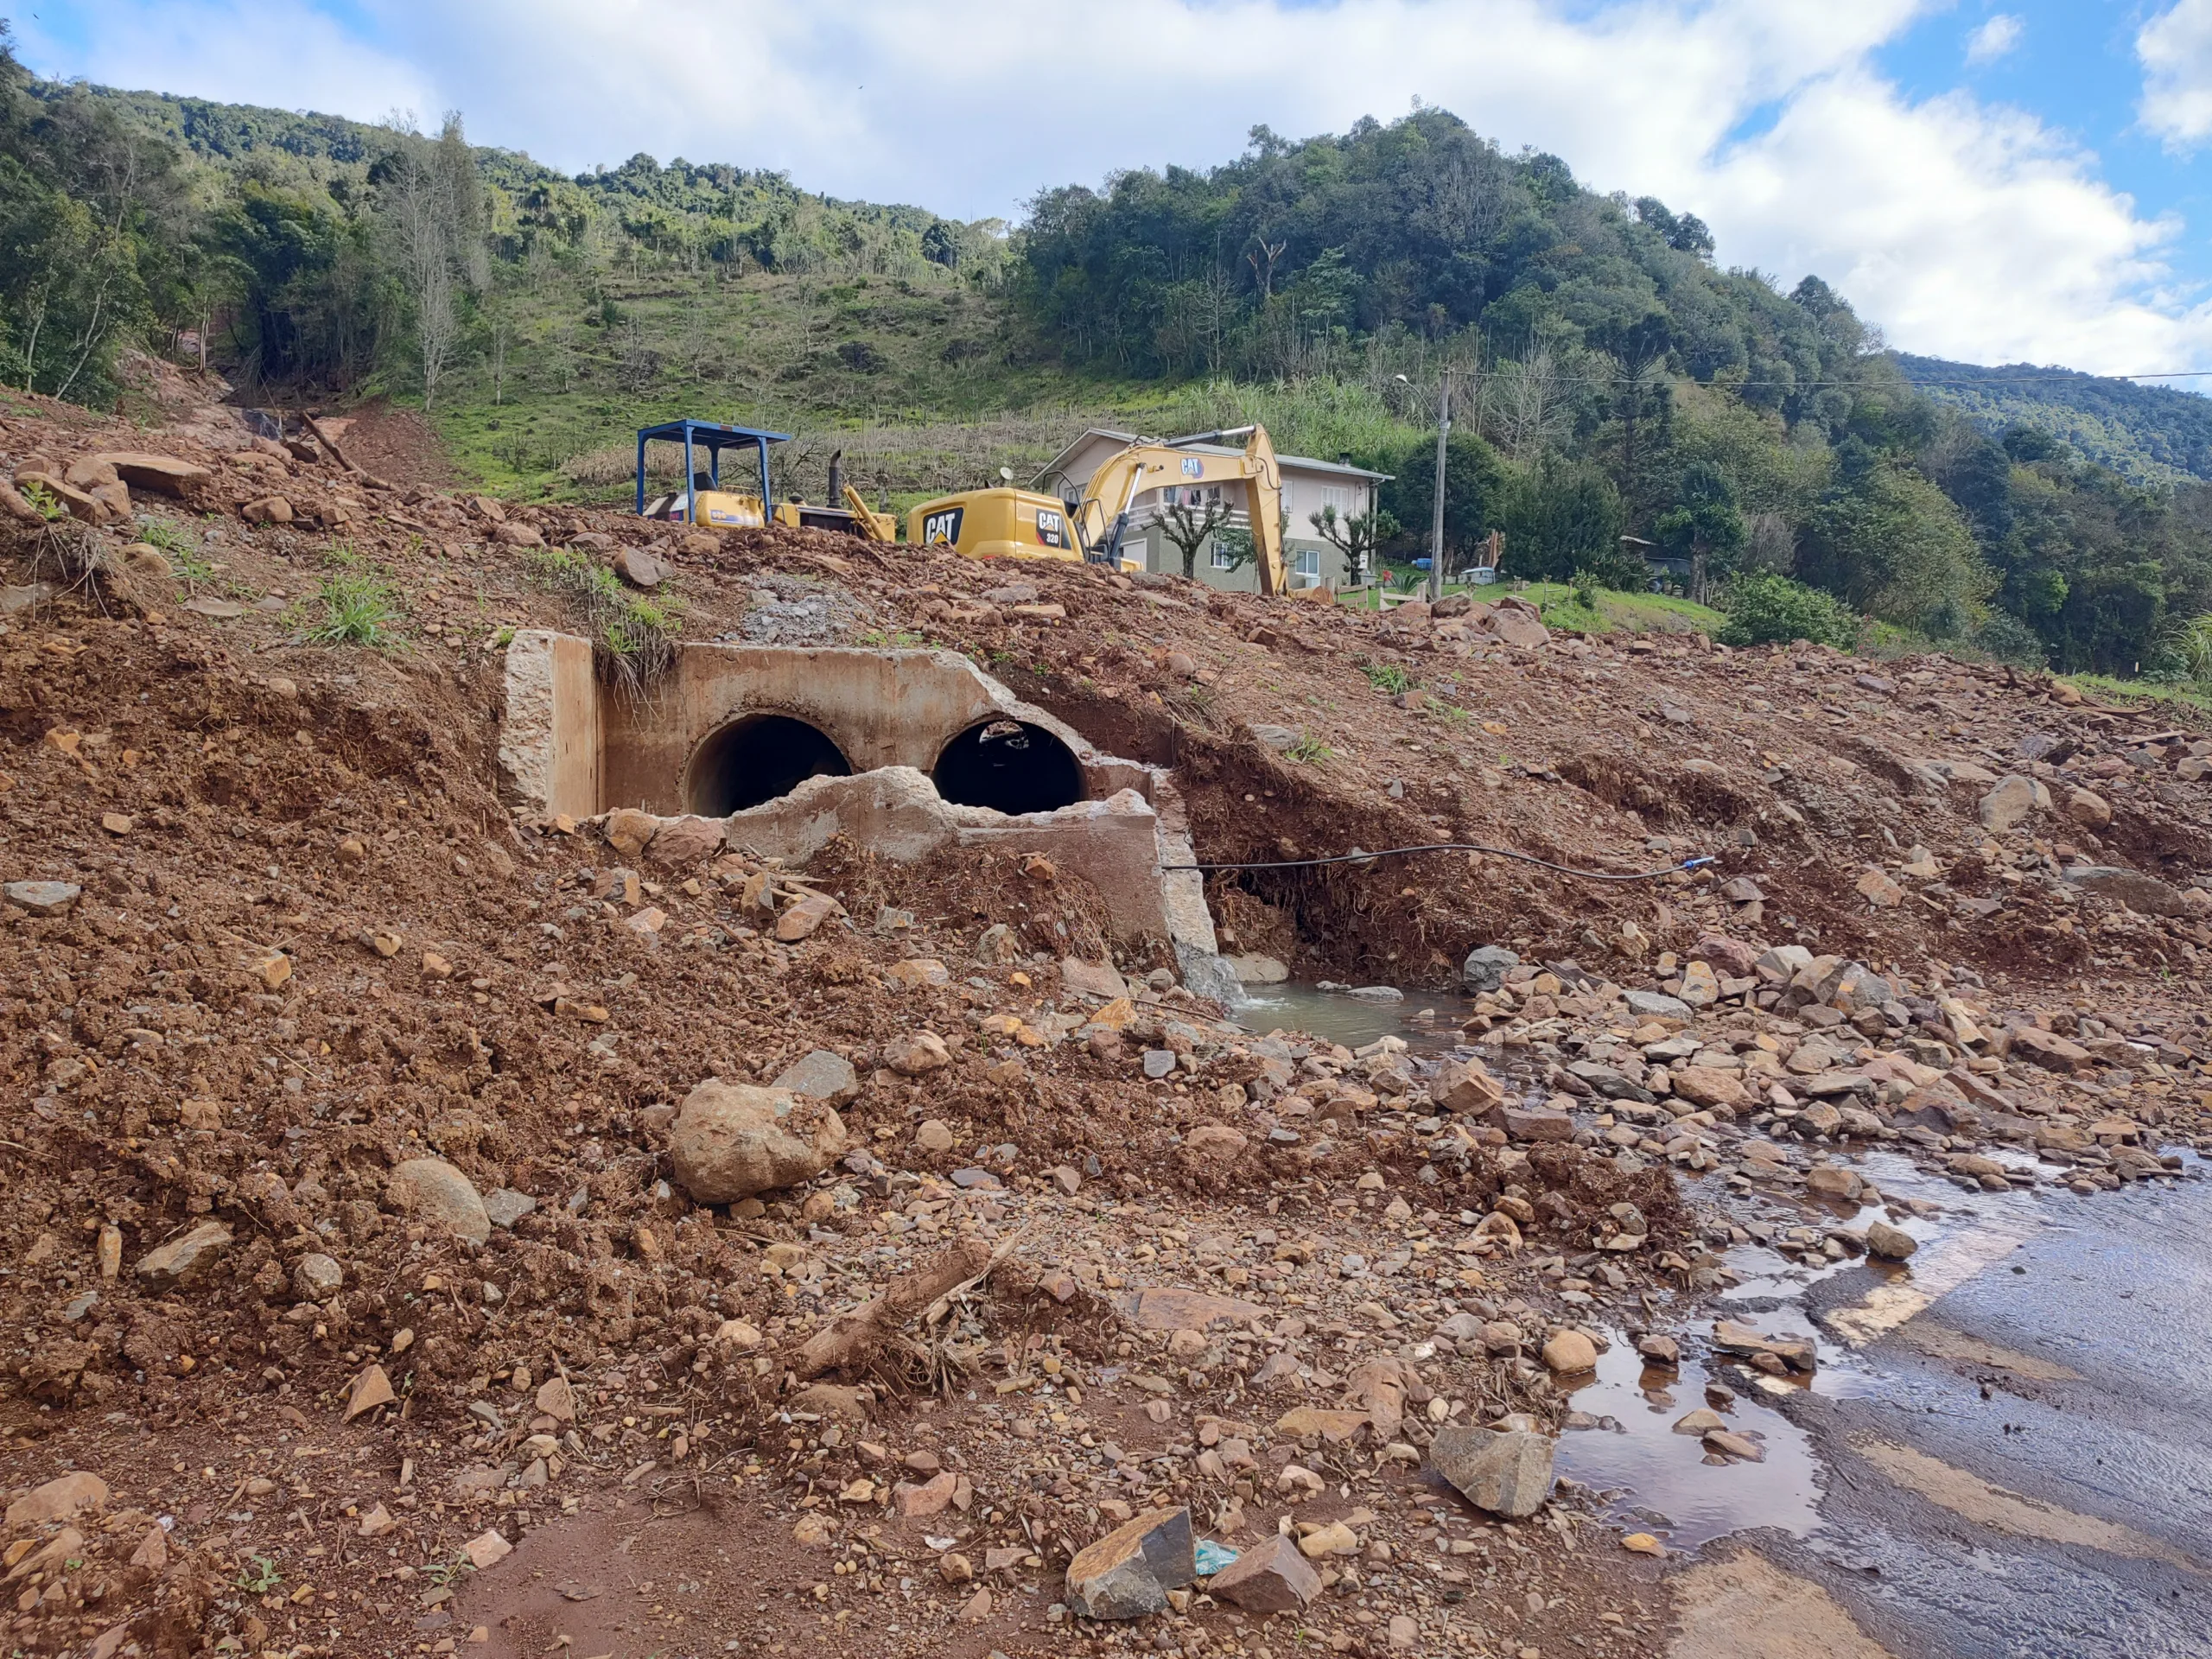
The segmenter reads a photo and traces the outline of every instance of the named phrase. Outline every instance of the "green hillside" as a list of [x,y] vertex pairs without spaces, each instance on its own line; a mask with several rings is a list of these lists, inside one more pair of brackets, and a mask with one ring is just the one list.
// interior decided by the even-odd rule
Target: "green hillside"
[[2018,364],[1986,367],[1901,353],[1896,359],[1907,380],[1929,399],[1962,411],[1978,429],[1998,437],[2014,426],[2038,427],[2062,439],[2083,457],[2139,482],[2171,484],[2185,480],[2212,480],[2212,397],[2168,387],[2099,378],[2059,368]]
[[645,157],[571,178],[507,149],[472,147],[455,118],[435,135],[167,96],[38,84],[0,59],[0,378],[96,404],[112,400],[114,356],[134,340],[168,351],[194,332],[249,399],[339,404],[379,396],[420,407],[463,473],[514,495],[611,499],[626,493],[636,425],[687,412],[791,430],[780,487],[818,497],[832,452],[856,482],[897,504],[1035,467],[1086,423],[1182,431],[1263,421],[1284,451],[1351,459],[1393,475],[1376,523],[1328,527],[1395,563],[1421,553],[1434,480],[1433,409],[1448,375],[1457,414],[1445,477],[1446,560],[1501,532],[1510,577],[1634,588],[1648,577],[1628,536],[1677,561],[1696,597],[1720,599],[1745,574],[1778,628],[1832,604],[1953,650],[2112,672],[2162,662],[2177,624],[2212,610],[2212,491],[2196,480],[2195,401],[2071,381],[2018,413],[1961,406],[1873,345],[1847,298],[1813,276],[1785,292],[1757,273],[1723,267],[1694,213],[1588,191],[1555,156],[1506,153],[1441,109],[1294,143],[1260,128],[1234,159],[1044,192],[1020,226],[812,194],[777,172]]

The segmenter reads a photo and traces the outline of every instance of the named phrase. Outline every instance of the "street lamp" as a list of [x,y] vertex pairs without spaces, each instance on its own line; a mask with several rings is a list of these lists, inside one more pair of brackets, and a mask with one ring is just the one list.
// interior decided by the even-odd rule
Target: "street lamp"
[[[1451,425],[1450,369],[1446,367],[1440,369],[1440,391],[1431,542],[1431,567],[1427,585],[1431,603],[1441,600],[1445,564],[1444,542],[1445,486],[1447,450],[1446,442]],[[1411,389],[1411,381],[1401,372],[1394,378]]]

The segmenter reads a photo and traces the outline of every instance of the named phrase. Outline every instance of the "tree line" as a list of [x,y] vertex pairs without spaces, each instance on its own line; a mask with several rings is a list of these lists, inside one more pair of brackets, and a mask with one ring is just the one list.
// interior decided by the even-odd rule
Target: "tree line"
[[498,302],[504,286],[555,282],[576,291],[582,327],[603,331],[609,365],[651,355],[605,291],[610,276],[732,278],[750,271],[993,282],[1008,257],[1002,224],[944,219],[921,208],[841,201],[802,191],[780,173],[640,156],[571,178],[511,151],[470,146],[458,114],[424,131],[405,115],[376,126],[333,118],[36,80],[19,64],[0,22],[0,380],[98,405],[113,401],[116,354],[127,346],[200,339],[232,378],[277,396],[384,390],[418,397],[434,409],[455,365],[492,363],[512,342]]

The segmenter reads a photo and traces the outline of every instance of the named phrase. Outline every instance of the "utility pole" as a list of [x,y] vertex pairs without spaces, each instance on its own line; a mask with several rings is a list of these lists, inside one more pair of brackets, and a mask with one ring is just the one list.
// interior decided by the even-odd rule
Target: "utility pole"
[[1448,435],[1451,425],[1450,368],[1440,369],[1440,394],[1431,544],[1431,569],[1427,586],[1432,604],[1441,599],[1443,592],[1446,479]]

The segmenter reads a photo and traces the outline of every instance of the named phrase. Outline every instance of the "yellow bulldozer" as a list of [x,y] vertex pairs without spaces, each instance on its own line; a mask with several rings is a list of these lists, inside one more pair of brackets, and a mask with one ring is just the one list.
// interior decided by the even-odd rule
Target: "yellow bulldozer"
[[[1138,440],[1100,464],[1073,500],[1008,486],[950,494],[914,507],[908,514],[907,540],[915,544],[944,546],[965,556],[1077,560],[1117,567],[1122,563],[1122,544],[1137,499],[1145,491],[1176,486],[1236,486],[1243,490],[1262,594],[1280,595],[1287,587],[1282,541],[1281,474],[1271,442],[1264,428],[1256,424],[1166,440]],[[1244,438],[1242,450],[1224,450],[1223,440]]]
[[[880,543],[896,540],[896,518],[872,511],[857,490],[841,480],[838,456],[830,461],[830,505],[817,505],[798,499],[774,500],[767,461],[770,444],[789,442],[789,435],[685,418],[643,429],[637,432],[636,511],[640,516],[715,528],[762,527],[769,524],[836,531]],[[647,444],[657,442],[683,444],[684,488],[649,497],[647,491]],[[742,487],[724,490],[719,471],[722,450],[752,448],[757,463],[757,491]]]

